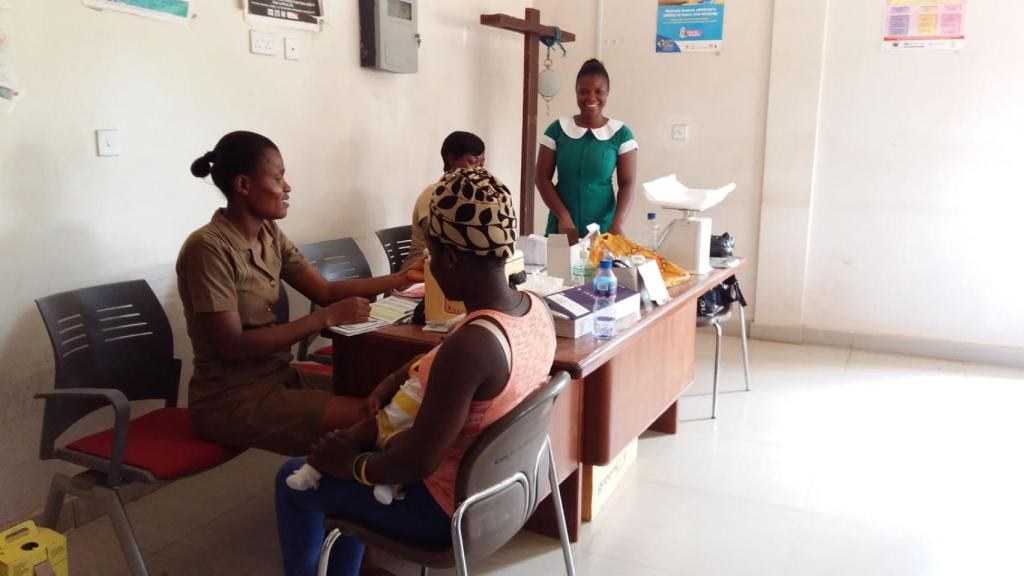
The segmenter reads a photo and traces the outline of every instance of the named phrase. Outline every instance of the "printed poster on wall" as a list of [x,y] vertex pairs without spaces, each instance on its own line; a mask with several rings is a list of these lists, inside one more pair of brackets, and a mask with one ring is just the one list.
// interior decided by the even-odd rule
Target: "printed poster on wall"
[[179,23],[187,23],[191,15],[191,0],[82,0],[83,5],[91,8],[115,10],[149,18]]
[[656,53],[671,53],[709,51],[719,51],[722,47],[723,39],[725,0],[659,0],[656,45]]
[[0,110],[11,111],[20,94],[15,73],[11,36],[13,28],[13,8],[7,0],[0,0]]
[[883,47],[887,49],[962,49],[965,44],[965,20],[966,0],[886,0]]
[[261,23],[266,25],[301,29],[316,31],[320,30],[320,23],[322,16],[322,9],[320,0],[246,0],[245,10],[246,20],[252,23]]

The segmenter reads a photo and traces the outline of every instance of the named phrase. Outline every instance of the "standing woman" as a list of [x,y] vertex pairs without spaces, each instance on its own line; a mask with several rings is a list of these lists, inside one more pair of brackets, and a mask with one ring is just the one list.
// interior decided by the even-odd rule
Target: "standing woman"
[[[194,161],[190,172],[198,178],[210,177],[227,199],[227,207],[216,210],[210,222],[192,233],[181,248],[176,267],[178,288],[194,353],[194,373],[189,385],[189,410],[198,433],[213,442],[236,447],[254,447],[288,455],[304,454],[321,433],[350,425],[369,413],[370,406],[361,399],[333,395],[331,374],[298,371],[292,367],[291,345],[332,325],[364,322],[369,313],[367,297],[422,279],[422,269],[376,278],[327,282],[274,223],[287,215],[291,188],[286,181],[283,159],[275,144],[262,135],[238,130],[222,137],[213,150]],[[323,308],[294,321],[278,325],[273,309],[283,280]]]
[[[576,78],[576,96],[580,114],[560,118],[549,126],[541,137],[537,163],[537,185],[543,200],[550,210],[545,234],[558,233],[585,236],[587,224],[598,223],[602,232],[621,233],[633,199],[637,160],[637,144],[630,129],[622,122],[602,115],[610,89],[610,79],[604,66],[598,59],[590,59],[583,64]],[[612,184],[612,173],[617,174],[618,194],[617,199]],[[557,167],[558,182],[553,181]]]

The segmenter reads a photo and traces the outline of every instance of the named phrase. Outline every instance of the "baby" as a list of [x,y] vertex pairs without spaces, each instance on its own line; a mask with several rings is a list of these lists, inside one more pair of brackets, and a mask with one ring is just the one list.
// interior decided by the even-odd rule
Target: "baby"
[[[383,450],[395,436],[411,427],[422,402],[423,391],[419,376],[419,368],[420,360],[416,360],[409,368],[407,378],[393,395],[389,403],[375,415],[365,418],[342,432],[342,435],[355,441],[365,448]],[[306,490],[318,487],[322,474],[307,462],[285,480],[289,487],[298,490]],[[388,505],[394,500],[402,500],[401,485],[376,485],[373,491],[375,498],[383,504]],[[388,397],[386,389],[382,397]]]

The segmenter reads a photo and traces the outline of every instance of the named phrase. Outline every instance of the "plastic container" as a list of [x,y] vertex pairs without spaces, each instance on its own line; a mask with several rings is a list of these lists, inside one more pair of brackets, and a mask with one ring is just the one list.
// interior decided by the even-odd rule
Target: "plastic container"
[[656,252],[659,246],[658,242],[660,233],[660,228],[656,218],[656,212],[648,212],[646,220],[645,247],[654,252]]
[[593,337],[604,340],[613,338],[616,334],[615,319],[615,304],[617,292],[617,280],[612,270],[612,262],[609,258],[602,260],[593,280],[593,292],[595,298],[593,312]]

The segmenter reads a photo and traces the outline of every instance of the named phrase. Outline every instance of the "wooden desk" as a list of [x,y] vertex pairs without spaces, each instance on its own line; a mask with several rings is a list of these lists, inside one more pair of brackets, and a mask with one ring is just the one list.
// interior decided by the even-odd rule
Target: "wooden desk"
[[[574,380],[557,401],[550,433],[561,482],[560,487],[571,538],[576,541],[582,516],[582,464],[605,465],[633,440],[648,429],[675,434],[678,398],[692,382],[697,298],[736,273],[737,268],[717,269],[670,290],[672,301],[641,313],[641,319],[625,326],[620,323],[618,335],[612,340],[602,341],[586,336],[573,340],[558,337],[553,371],[566,370]],[[327,333],[334,343],[335,388],[340,393],[365,396],[378,381],[405,363],[414,355],[424,353],[443,339],[443,334],[423,331],[420,326],[398,325],[355,337],[344,337]],[[541,505],[530,525],[545,533],[556,534],[552,506]]]

